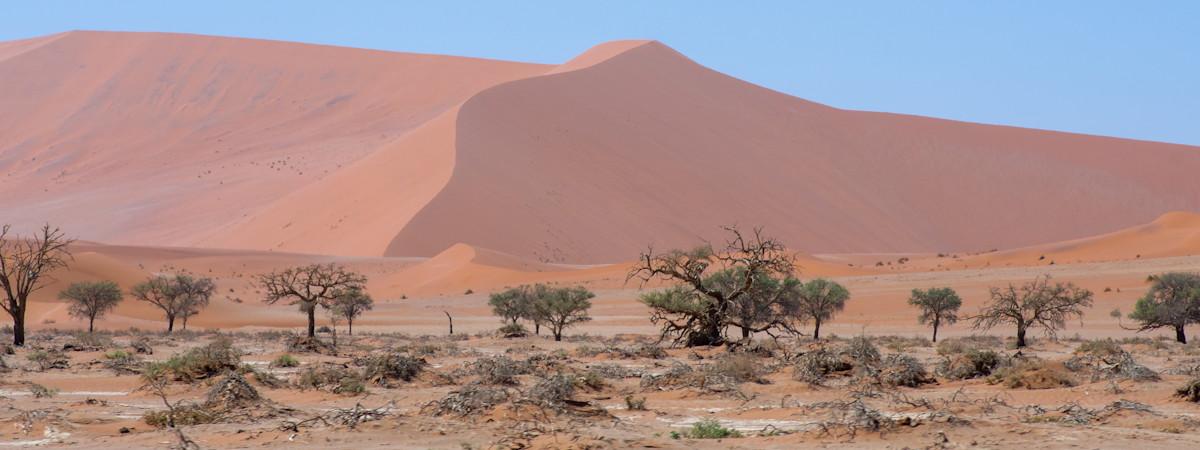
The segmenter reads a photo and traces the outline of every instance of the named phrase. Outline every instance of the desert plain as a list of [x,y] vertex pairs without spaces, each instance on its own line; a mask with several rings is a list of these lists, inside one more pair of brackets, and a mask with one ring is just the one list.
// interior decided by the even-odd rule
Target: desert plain
[[[50,273],[27,310],[28,343],[0,353],[0,447],[141,448],[999,448],[1195,448],[1200,445],[1200,405],[1176,394],[1200,374],[1200,345],[1177,343],[1170,329],[1139,331],[1128,315],[1159,273],[1200,271],[1200,148],[832,108],[752,85],[705,68],[657,41],[604,43],[559,66],[177,34],[72,32],[0,45],[0,221],[26,233],[47,222],[73,237],[68,266]],[[830,279],[846,287],[850,300],[821,329],[821,337],[756,335],[737,346],[687,347],[664,341],[640,297],[675,284],[663,278],[646,284],[628,276],[644,249],[687,248],[725,238],[721,226],[759,227],[788,246],[799,280]],[[973,328],[969,319],[941,327],[936,344],[908,300],[912,290],[949,286],[962,297],[962,316],[974,314],[990,299],[989,290],[1045,277],[1088,289],[1094,301],[1053,336],[1033,330],[1029,347],[1015,349],[1011,327]],[[289,267],[331,263],[363,275],[375,305],[348,329],[320,313],[319,351],[291,346],[307,320],[293,305],[266,303],[257,276]],[[128,296],[89,333],[57,293],[75,282],[109,280],[126,290],[155,275],[185,272],[212,279],[217,289],[207,307],[169,334],[160,310]],[[488,300],[505,289],[534,284],[583,287],[594,293],[588,321],[568,328],[561,342],[545,333],[506,338]],[[1002,360],[995,373],[959,375],[956,364],[985,351]],[[903,354],[921,366],[917,382],[881,382]],[[813,381],[801,366],[824,351],[839,359],[840,367]],[[147,381],[147,364],[175,361],[176,373],[157,386]],[[165,410],[194,414],[174,425],[162,423]]]

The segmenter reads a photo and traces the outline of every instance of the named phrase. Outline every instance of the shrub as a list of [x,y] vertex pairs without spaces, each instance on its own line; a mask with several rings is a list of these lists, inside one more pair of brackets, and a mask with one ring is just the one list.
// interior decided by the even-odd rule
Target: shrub
[[337,348],[331,344],[312,336],[294,336],[287,342],[287,351],[294,353],[312,353],[333,355],[337,354]]
[[430,410],[436,416],[449,415],[454,415],[462,417],[489,410],[497,405],[507,401],[510,395],[508,391],[502,388],[493,387],[476,384],[469,384],[458,390],[451,392],[440,400],[427,404],[423,410]]
[[693,424],[691,428],[684,433],[686,437],[697,439],[712,439],[735,438],[742,437],[741,433],[736,430],[727,428],[723,426],[715,419],[703,419]]
[[839,356],[823,347],[821,347],[803,354],[798,357],[793,367],[793,378],[814,385],[820,385],[828,375],[837,372],[847,371],[851,369],[852,365],[844,361]]
[[300,362],[296,358],[290,354],[283,354],[278,357],[270,363],[269,367],[282,368],[290,368],[299,366]]
[[530,389],[527,395],[528,399],[544,407],[558,411],[564,410],[566,406],[566,401],[572,397],[575,391],[575,385],[576,381],[575,377],[565,374],[560,373],[541,380]]
[[1014,365],[997,370],[987,381],[992,384],[1000,384],[1008,388],[1045,389],[1074,386],[1075,382],[1062,364],[1048,362],[1035,358],[1026,358],[1019,360]]
[[855,365],[868,365],[878,363],[881,357],[880,353],[870,339],[865,336],[858,336],[851,339],[841,351],[842,354],[847,356],[853,360]]
[[164,370],[169,377],[175,381],[190,382],[205,379],[231,371],[236,371],[240,365],[241,352],[232,346],[232,341],[227,338],[221,337],[206,345],[194,348],[160,363],[153,363],[152,366],[160,366],[156,370]]
[[355,362],[364,367],[364,379],[376,384],[387,386],[391,380],[410,381],[419,374],[427,363],[424,359],[416,358],[408,355],[396,353],[370,355]]
[[301,389],[313,389],[324,390],[338,394],[353,395],[364,393],[366,389],[360,374],[345,367],[337,364],[323,364],[308,367],[298,375],[294,384]]
[[130,346],[132,347],[137,354],[144,354],[148,355],[153,354],[153,349],[151,344],[148,339],[143,337],[139,337],[131,342]]
[[69,358],[60,351],[54,350],[46,350],[38,349],[29,353],[25,358],[36,365],[39,371],[44,371],[52,369],[66,369],[70,367]]
[[186,426],[206,424],[217,422],[219,418],[218,414],[195,404],[188,404],[176,407],[173,411],[152,411],[146,412],[143,416],[143,421],[149,425],[158,428],[167,428],[171,422],[171,415],[176,426]]
[[748,382],[763,383],[764,381],[761,376],[762,366],[758,358],[747,354],[731,354],[727,353],[718,358],[716,362],[708,366],[708,371],[714,375],[727,377],[737,382]]
[[880,361],[878,372],[876,376],[880,383],[886,386],[893,386],[916,387],[933,381],[927,374],[925,368],[916,358],[907,355],[893,354]]
[[1064,363],[1067,368],[1073,371],[1087,373],[1093,382],[1103,379],[1125,379],[1137,381],[1157,381],[1161,378],[1158,373],[1136,362],[1132,356],[1112,340],[1086,341],[1076,348],[1076,354]]
[[503,338],[520,338],[527,337],[529,334],[528,330],[522,325],[518,323],[510,323],[499,328],[498,335]]
[[964,352],[945,356],[938,366],[937,373],[946,378],[956,380],[967,379],[990,376],[1003,363],[1003,359],[997,352],[990,350],[969,349]]
[[631,395],[627,395],[624,399],[628,410],[641,411],[646,411],[646,397],[635,398]]
[[102,364],[107,368],[119,374],[134,374],[141,372],[142,360],[136,355],[123,350],[114,350],[106,353]]
[[1003,340],[996,336],[984,335],[973,335],[969,336],[944,339],[938,342],[936,347],[938,355],[950,355],[964,353],[970,350],[977,349],[983,349],[1000,348],[1004,346]]
[[1200,403],[1200,378],[1194,378],[1176,390],[1176,396],[1191,402],[1196,402]]
[[471,371],[480,378],[478,382],[489,385],[516,385],[520,382],[515,378],[519,375],[527,374],[530,371],[526,365],[511,359],[506,356],[481,357],[471,364]]
[[48,388],[40,384],[34,383],[30,383],[29,388],[31,395],[36,398],[49,398],[54,396],[58,393],[58,389]]

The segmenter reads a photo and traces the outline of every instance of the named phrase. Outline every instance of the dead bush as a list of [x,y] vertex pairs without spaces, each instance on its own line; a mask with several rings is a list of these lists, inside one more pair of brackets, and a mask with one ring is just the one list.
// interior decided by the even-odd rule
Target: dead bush
[[227,338],[221,337],[206,345],[194,348],[183,353],[176,355],[165,361],[151,364],[161,367],[170,378],[176,381],[190,382],[205,379],[231,371],[236,371],[241,363],[240,358],[241,352],[232,346],[232,341]]
[[210,389],[206,396],[204,407],[215,411],[230,411],[259,405],[263,399],[256,390],[246,380],[242,375],[236,372],[228,372],[224,378]]
[[878,363],[881,359],[880,353],[870,339],[865,336],[858,336],[853,338],[841,349],[840,353],[850,358],[855,365],[870,365]]
[[294,383],[299,389],[316,389],[346,395],[355,395],[364,393],[366,389],[361,375],[355,371],[351,370],[343,365],[332,363],[325,363],[314,366],[310,366],[300,372]]
[[970,350],[980,350],[1000,348],[1004,346],[1003,340],[996,336],[984,335],[974,335],[969,336],[943,339],[937,343],[936,350],[939,355],[951,355],[964,353]]
[[104,350],[112,346],[112,341],[107,337],[102,335],[91,333],[78,333],[70,340],[62,345],[62,351],[83,351],[87,352]]
[[36,349],[26,355],[27,360],[34,364],[39,371],[44,371],[52,369],[66,369],[70,367],[70,360],[63,352],[56,350],[48,350]]
[[1020,388],[1029,389],[1048,389],[1075,386],[1075,381],[1062,363],[1050,362],[1033,357],[1016,360],[1013,365],[1001,368],[988,378],[989,384],[999,384],[1012,389]]
[[561,373],[540,380],[528,391],[525,397],[533,402],[546,408],[560,412],[566,409],[567,402],[574,394],[576,386],[576,377],[566,374]]
[[470,364],[470,369],[472,373],[478,376],[479,382],[488,385],[517,385],[519,382],[516,377],[530,372],[528,365],[524,363],[512,360],[506,356],[494,356],[490,357],[482,357]]
[[1103,379],[1111,380],[1116,379],[1139,381],[1157,381],[1161,379],[1158,373],[1136,362],[1130,353],[1126,351],[1115,342],[1111,340],[1086,341],[1077,348],[1074,356],[1067,360],[1064,364],[1067,369],[1089,375],[1092,383]]
[[526,337],[530,334],[525,327],[518,323],[511,323],[505,325],[498,329],[497,333],[500,337],[509,339]]
[[389,386],[391,381],[397,380],[407,382],[418,376],[428,363],[423,359],[397,353],[387,353],[383,354],[376,354],[354,360],[357,365],[364,367],[363,376],[367,381],[383,386]]
[[766,383],[762,377],[764,370],[761,361],[756,357],[750,354],[736,353],[727,353],[720,356],[715,363],[711,364],[706,367],[707,371],[712,375],[716,376],[727,377],[736,382],[743,382]]
[[114,371],[117,375],[128,374],[136,374],[141,373],[143,362],[137,355],[123,350],[114,350],[105,354],[102,363],[104,367]]
[[989,376],[998,368],[1005,364],[1004,358],[995,351],[989,350],[969,349],[962,353],[945,355],[935,371],[943,377],[954,380],[970,379]]
[[337,348],[332,344],[315,337],[305,336],[292,336],[287,343],[287,351],[294,353],[311,353],[333,355],[337,355]]
[[793,378],[813,385],[821,385],[828,376],[834,373],[848,371],[853,368],[852,364],[845,361],[838,355],[823,347],[819,347],[799,356],[793,366]]
[[637,378],[641,377],[645,373],[640,369],[636,369],[613,363],[602,363],[588,366],[590,372],[595,373],[604,378],[610,379]]
[[898,386],[909,387],[917,387],[921,385],[934,382],[928,375],[923,365],[915,358],[907,355],[891,354],[884,358],[874,369],[874,377],[881,385],[894,387]]
[[451,392],[441,399],[427,404],[422,408],[423,412],[439,416],[448,415],[453,415],[461,417],[469,416],[479,413],[489,411],[496,406],[507,401],[511,395],[507,389],[498,387],[488,386],[473,383]]
[[152,345],[148,339],[144,337],[140,337],[130,342],[130,347],[138,354],[150,355],[153,354],[153,349]]

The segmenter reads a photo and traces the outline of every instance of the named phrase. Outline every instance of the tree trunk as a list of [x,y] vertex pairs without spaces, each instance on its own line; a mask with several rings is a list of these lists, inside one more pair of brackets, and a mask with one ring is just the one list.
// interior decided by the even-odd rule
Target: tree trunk
[[539,335],[540,337],[540,323],[536,322],[535,323],[535,335]]
[[348,335],[352,335],[353,333],[353,321],[352,317],[347,319],[348,323]]
[[315,307],[307,312],[308,316],[308,320],[307,333],[309,338],[315,338]]
[[1175,338],[1179,343],[1186,344],[1187,340],[1185,332],[1183,325],[1175,325],[1175,332],[1176,336]]
[[1024,326],[1018,326],[1016,348],[1022,348],[1026,347],[1026,330]]
[[449,335],[453,335],[454,331],[453,330],[453,321],[452,317],[448,312],[444,311],[443,311],[446,316],[448,317],[449,325]]
[[814,340],[819,340],[819,333],[821,322],[818,318],[815,322],[814,330],[813,335]]
[[189,317],[189,315],[184,315],[182,318],[182,330],[185,331],[187,330],[187,325]]
[[562,339],[562,335],[561,331],[554,331],[554,337],[555,341],[561,341]]
[[14,335],[13,340],[13,345],[19,347],[23,346],[25,342],[25,325],[24,310],[20,308],[13,316],[13,331]]
[[939,321],[935,319],[933,322],[933,333],[932,340],[935,344],[937,341],[937,337],[939,325]]
[[750,333],[751,335],[750,329],[747,327],[741,327],[742,335],[743,340],[746,340],[750,338]]
[[95,316],[93,315],[89,317],[89,325],[88,332],[89,334],[94,333],[94,326]]
[[173,315],[168,315],[167,317],[168,325],[167,334],[169,334],[173,332],[175,320],[175,316]]

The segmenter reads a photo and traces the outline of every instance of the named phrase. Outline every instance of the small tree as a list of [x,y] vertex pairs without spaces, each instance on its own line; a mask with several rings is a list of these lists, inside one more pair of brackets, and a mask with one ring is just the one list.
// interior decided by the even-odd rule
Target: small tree
[[0,305],[11,317],[13,322],[13,345],[23,347],[25,340],[25,320],[29,296],[44,286],[45,277],[53,270],[66,267],[71,257],[68,247],[74,240],[69,239],[57,228],[52,228],[48,225],[43,226],[39,232],[29,237],[9,236],[10,226],[5,224],[0,230],[0,287],[4,292],[4,300]]
[[499,317],[507,324],[516,324],[521,319],[527,317],[528,303],[527,295],[525,292],[525,285],[520,287],[507,289],[503,291],[491,294],[489,298],[489,304],[492,308],[493,314]]
[[953,289],[947,287],[943,288],[931,288],[927,290],[913,289],[909,301],[910,305],[917,307],[922,311],[917,320],[921,324],[930,324],[933,329],[932,341],[936,343],[939,327],[943,324],[954,324],[958,319],[958,311],[962,304],[962,300]]
[[799,300],[795,312],[802,321],[812,319],[814,323],[813,338],[819,339],[820,328],[822,323],[831,319],[835,313],[844,309],[846,302],[850,297],[849,291],[841,285],[830,280],[818,278],[805,283],[800,287]]
[[[798,308],[801,283],[799,279],[789,276],[779,278],[763,272],[756,276],[752,287],[743,295],[731,301],[728,324],[741,330],[741,339],[746,342],[755,332],[765,332],[773,337],[776,330],[799,335],[793,324],[795,317],[794,311]],[[714,273],[707,281],[711,286],[721,291],[732,292],[743,279],[740,273],[742,269],[738,268]]]
[[369,294],[358,288],[351,288],[343,291],[337,295],[333,301],[332,312],[334,316],[346,319],[349,327],[348,332],[349,336],[353,334],[353,321],[367,311],[373,309],[373,300]]
[[[679,284],[669,289],[644,295],[641,300],[652,309],[651,321],[662,328],[661,339],[671,337],[675,343],[691,346],[728,344],[724,331],[732,322],[735,302],[752,291],[756,280],[761,280],[764,274],[770,277],[785,278],[794,271],[794,259],[777,240],[763,236],[760,229],[755,229],[752,235],[745,235],[735,227],[726,227],[731,236],[719,253],[709,243],[689,251],[675,250],[658,254],[651,248],[642,254],[627,276],[627,280],[638,279],[645,283],[654,280],[672,281]],[[725,270],[736,270],[726,289],[708,282],[710,275]]]
[[73,317],[88,320],[88,333],[94,332],[94,321],[114,309],[122,299],[122,292],[116,283],[111,281],[99,281],[95,282],[78,282],[70,285],[57,296],[69,303],[68,313]]
[[158,274],[145,281],[137,284],[131,289],[131,295],[137,300],[149,303],[157,307],[163,311],[168,323],[167,333],[173,332],[176,319],[182,319],[186,322],[187,318],[196,314],[209,304],[211,297],[215,292],[215,284],[210,278],[198,277],[185,273],[173,275]]
[[1147,293],[1135,303],[1133,312],[1128,317],[1141,323],[1138,332],[1162,328],[1173,328],[1176,340],[1181,343],[1187,343],[1185,331],[1186,324],[1200,323],[1200,274],[1175,272],[1158,275]]
[[1057,330],[1065,327],[1066,321],[1073,317],[1082,318],[1084,308],[1090,307],[1094,301],[1092,291],[1078,287],[1071,283],[1050,283],[1050,277],[1046,275],[1020,286],[1009,284],[1007,288],[991,288],[990,295],[991,299],[972,320],[974,329],[988,329],[1003,323],[1014,324],[1017,328],[1017,348],[1026,347],[1026,333],[1031,327],[1042,327],[1047,335],[1054,336]]
[[195,315],[208,306],[216,289],[215,283],[210,278],[200,277],[195,277],[189,274],[181,274],[176,276],[174,282],[179,294],[179,315],[182,321],[182,329],[187,331],[187,324],[190,317]]
[[590,300],[596,295],[581,286],[552,289],[548,289],[532,303],[531,315],[547,325],[553,334],[555,341],[561,341],[563,330],[567,327],[591,320],[587,313],[591,306]]
[[343,292],[352,289],[365,290],[366,277],[334,263],[295,267],[260,275],[256,279],[266,292],[265,303],[274,304],[282,300],[289,300],[289,304],[298,306],[301,312],[306,314],[308,319],[307,334],[309,338],[315,338],[315,319],[317,307],[330,308],[334,299]]

